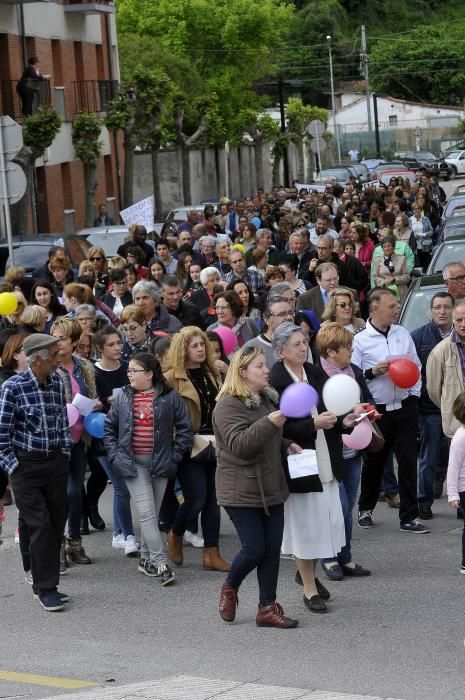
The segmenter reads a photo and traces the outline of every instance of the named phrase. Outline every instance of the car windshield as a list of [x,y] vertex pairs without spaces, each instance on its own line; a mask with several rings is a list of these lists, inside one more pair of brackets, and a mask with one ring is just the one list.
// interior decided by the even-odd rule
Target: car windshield
[[430,274],[442,271],[445,265],[450,262],[464,259],[465,249],[465,241],[456,241],[452,242],[444,243],[440,248],[436,257],[431,262],[430,268],[427,270]]
[[320,171],[319,175],[319,179],[325,179],[334,178],[337,180],[346,180],[350,175],[350,171],[344,168],[339,169],[333,168],[335,169],[324,169]]
[[433,153],[429,152],[422,152],[420,151],[415,153],[415,157],[418,159],[427,160],[436,160],[436,158]]
[[445,208],[443,214],[443,218],[446,219],[452,215],[452,212],[456,210],[457,208],[465,206],[465,195],[460,195],[450,199]]
[[439,291],[443,289],[442,287],[435,286],[419,290],[412,293],[407,299],[401,313],[400,324],[410,332],[423,325],[428,322],[430,306],[432,297]]
[[461,153],[460,151],[455,151],[447,154],[447,158],[453,159],[457,159],[460,157]]

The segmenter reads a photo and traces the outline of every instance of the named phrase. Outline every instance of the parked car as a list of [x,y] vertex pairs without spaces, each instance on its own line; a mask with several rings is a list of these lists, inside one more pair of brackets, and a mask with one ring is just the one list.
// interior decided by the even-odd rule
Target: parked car
[[444,221],[448,219],[452,216],[455,211],[459,210],[465,206],[465,193],[459,195],[453,196],[449,199],[444,207],[442,217]]
[[465,195],[465,185],[458,185],[452,195],[452,197],[454,197],[458,195]]
[[175,221],[187,221],[188,212],[192,210],[203,212],[204,208],[207,204],[212,204],[216,206],[217,202],[212,202],[208,201],[200,204],[184,206],[173,209],[169,212],[166,218],[166,222]]
[[445,160],[452,168],[451,180],[457,176],[465,174],[465,150],[455,150],[446,154]]
[[453,167],[443,159],[437,158],[433,153],[426,151],[402,151],[394,154],[396,158],[400,159],[407,168],[415,171],[423,167],[427,175],[435,175],[443,178],[448,181],[453,174]]
[[446,291],[441,274],[435,274],[433,275],[424,275],[413,280],[403,304],[400,313],[398,323],[404,327],[410,332],[423,325],[428,322],[431,300],[434,295],[440,291]]
[[365,166],[370,174],[373,170],[374,170],[379,166],[385,162],[384,160],[376,158],[368,158],[370,159],[366,159],[362,160],[360,164],[365,165]]
[[451,239],[456,239],[465,238],[465,214],[463,213],[459,216],[451,216],[443,225],[437,239],[437,245],[439,245],[445,241]]
[[73,265],[77,266],[82,260],[86,258],[86,252],[89,246],[85,241],[74,241],[75,237],[64,234],[40,234],[36,235],[13,236],[13,246],[14,262],[10,260],[7,240],[0,241],[0,276],[3,277],[7,269],[12,266],[13,262],[15,266],[23,267],[28,274],[45,264],[48,259],[48,254],[50,247],[55,246],[64,247],[67,254]]
[[336,166],[338,167],[333,167],[321,169],[314,181],[317,183],[326,183],[330,179],[335,179],[338,184],[344,186],[351,177],[355,176],[353,171],[349,167],[345,166]]
[[455,261],[461,261],[465,260],[465,239],[461,238],[444,241],[441,245],[436,248],[427,269],[427,274],[432,274],[441,272],[447,263]]
[[[127,226],[114,225],[106,227],[96,227],[83,229],[77,232],[77,236],[85,239],[90,246],[97,246],[103,249],[107,257],[111,257],[117,253],[117,250],[130,236]],[[147,243],[154,247],[153,241],[147,238]]]

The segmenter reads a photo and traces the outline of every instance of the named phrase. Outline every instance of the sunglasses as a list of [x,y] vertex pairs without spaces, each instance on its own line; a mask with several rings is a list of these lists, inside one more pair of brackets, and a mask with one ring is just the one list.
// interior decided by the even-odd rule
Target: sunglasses
[[90,257],[89,259],[91,262],[94,261],[99,261],[103,260],[103,258],[99,256],[92,256],[94,257]]
[[352,302],[338,302],[340,303],[336,303],[336,306],[342,309],[349,308],[353,307],[352,306]]

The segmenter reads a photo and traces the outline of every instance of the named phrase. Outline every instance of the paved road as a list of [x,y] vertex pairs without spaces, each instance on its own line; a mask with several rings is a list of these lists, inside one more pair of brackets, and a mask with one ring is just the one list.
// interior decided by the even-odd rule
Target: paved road
[[[256,582],[252,575],[241,590],[237,623],[228,627],[217,617],[217,601],[222,575],[200,569],[200,551],[186,547],[186,564],[179,570],[176,586],[168,590],[137,572],[135,562],[110,549],[110,532],[93,533],[84,540],[94,563],[90,566],[72,567],[61,585],[74,598],[65,613],[46,614],[32,598],[30,586],[23,581],[17,546],[13,544],[14,508],[8,507],[4,543],[0,548],[0,604],[1,614],[0,679],[2,670],[120,684],[148,681],[170,675],[184,674],[236,681],[356,693],[409,700],[455,700],[463,697],[464,631],[464,577],[459,574],[461,529],[444,498],[436,504],[431,534],[422,536],[399,533],[397,513],[381,502],[375,510],[376,527],[367,532],[355,527],[355,558],[373,570],[371,578],[328,584],[334,598],[329,615],[312,615],[302,606],[302,589],[293,583],[294,564],[282,561],[279,597],[288,613],[300,619],[300,628],[288,631],[266,630],[255,628]],[[47,697],[62,690],[0,680],[0,697]],[[231,558],[237,540],[225,515],[222,522],[224,553]],[[110,520],[111,486],[103,501],[103,516]]]

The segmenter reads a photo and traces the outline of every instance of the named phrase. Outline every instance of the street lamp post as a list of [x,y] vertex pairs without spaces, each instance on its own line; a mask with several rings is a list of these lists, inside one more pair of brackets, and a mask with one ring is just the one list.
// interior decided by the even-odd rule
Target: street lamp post
[[340,146],[339,133],[337,128],[336,119],[336,107],[335,100],[334,83],[333,68],[332,59],[331,40],[331,36],[327,34],[326,38],[328,42],[329,56],[330,73],[331,91],[332,109],[333,119],[333,127],[336,140],[338,157],[338,163],[341,164],[341,150]]
[[[286,131],[285,111],[284,98],[284,81],[280,78],[278,81],[278,91],[280,111],[280,120],[281,132],[283,135]],[[287,145],[285,145],[283,149],[283,163],[284,185],[287,189],[290,183],[289,176],[289,171],[288,154]]]

